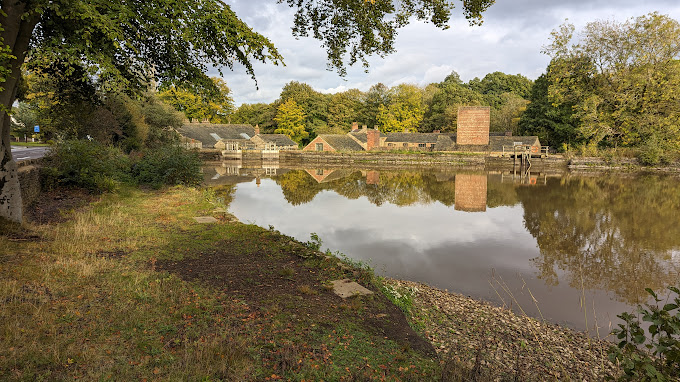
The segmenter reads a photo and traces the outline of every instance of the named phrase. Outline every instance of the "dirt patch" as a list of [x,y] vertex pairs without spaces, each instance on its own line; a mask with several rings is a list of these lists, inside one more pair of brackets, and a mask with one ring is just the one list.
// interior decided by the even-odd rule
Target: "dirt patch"
[[31,207],[27,208],[24,214],[27,221],[40,225],[63,222],[67,220],[69,215],[74,211],[87,205],[98,197],[92,194],[86,190],[74,188],[59,188],[57,189],[42,193],[35,203],[33,203]]
[[[231,298],[244,301],[252,311],[261,313],[260,324],[265,326],[280,320],[294,323],[294,327],[307,329],[318,327],[331,329],[350,322],[364,328],[378,336],[395,341],[404,349],[413,349],[430,357],[436,357],[436,352],[430,343],[416,334],[409,325],[403,313],[367,280],[362,280],[361,271],[349,268],[334,257],[325,257],[318,254],[307,260],[299,255],[310,252],[298,244],[292,245],[273,234],[265,234],[254,244],[246,245],[242,239],[223,240],[210,252],[196,253],[177,261],[157,261],[156,269],[172,272],[187,280],[195,280],[210,284],[220,289]],[[343,299],[333,293],[330,280],[349,277],[375,292],[373,295]],[[314,341],[308,338],[312,333],[304,334],[306,341]],[[244,252],[254,248],[252,253]]]

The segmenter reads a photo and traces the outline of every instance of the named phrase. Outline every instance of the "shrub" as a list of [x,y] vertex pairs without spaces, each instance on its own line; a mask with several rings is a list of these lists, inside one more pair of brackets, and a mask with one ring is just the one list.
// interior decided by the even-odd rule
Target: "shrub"
[[95,141],[79,140],[69,140],[53,146],[45,160],[45,180],[48,186],[61,185],[69,185],[83,187],[93,191],[112,191],[121,183],[131,181],[130,172],[130,160],[121,150],[114,147],[103,145]]
[[179,146],[165,145],[151,150],[144,153],[141,159],[134,166],[133,173],[138,182],[142,184],[147,184],[157,188],[163,185],[194,185],[199,184],[202,180],[202,176],[200,170],[202,163],[197,153],[192,151],[187,150]]
[[[646,305],[646,308],[638,307],[638,312],[644,322],[649,323],[647,334],[641,325],[640,320],[630,313],[626,312],[617,316],[625,322],[612,332],[619,340],[618,346],[611,349],[609,356],[613,363],[618,361],[623,369],[623,374],[618,380],[663,381],[676,380],[680,379],[680,290],[676,287],[668,287],[675,295],[671,302],[659,307],[661,301],[651,289],[646,289],[655,300],[655,305]],[[643,346],[652,354],[639,350],[639,346]]]

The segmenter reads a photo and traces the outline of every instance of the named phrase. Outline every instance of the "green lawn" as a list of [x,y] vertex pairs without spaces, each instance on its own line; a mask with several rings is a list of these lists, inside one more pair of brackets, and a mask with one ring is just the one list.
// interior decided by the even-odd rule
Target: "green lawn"
[[50,146],[49,144],[36,142],[11,142],[11,145],[14,146],[18,146],[37,147],[46,147]]

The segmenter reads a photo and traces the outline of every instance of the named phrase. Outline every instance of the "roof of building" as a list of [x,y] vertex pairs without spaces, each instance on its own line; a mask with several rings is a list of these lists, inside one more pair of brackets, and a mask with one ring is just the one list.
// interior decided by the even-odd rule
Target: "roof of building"
[[434,148],[434,151],[454,151],[455,147],[455,143],[456,135],[454,134],[438,134],[437,141]]
[[221,124],[199,123],[186,123],[177,130],[179,134],[187,138],[193,139],[202,142],[204,148],[213,148],[215,143],[221,140],[248,140],[255,135],[255,130],[253,126],[248,124]]
[[415,143],[437,143],[437,139],[440,134],[436,133],[388,133],[387,138],[385,142],[390,143],[402,142]]
[[489,145],[490,151],[498,152],[503,151],[503,147],[512,147],[515,143],[519,143],[522,145],[540,146],[540,142],[537,136],[509,136],[511,137],[503,136],[489,136]]
[[[363,143],[367,143],[368,139],[367,138],[367,130],[365,129],[361,129],[363,130],[359,130],[348,133],[351,135],[361,142]],[[388,136],[384,133],[380,132],[380,137],[384,137]]]
[[318,137],[328,143],[332,147],[336,150],[341,151],[364,151],[364,148],[352,138],[346,135],[334,134],[322,134],[318,136]]
[[292,140],[287,136],[283,134],[258,134],[257,137],[261,138],[264,142],[269,143],[273,143],[279,146],[298,146],[298,144]]

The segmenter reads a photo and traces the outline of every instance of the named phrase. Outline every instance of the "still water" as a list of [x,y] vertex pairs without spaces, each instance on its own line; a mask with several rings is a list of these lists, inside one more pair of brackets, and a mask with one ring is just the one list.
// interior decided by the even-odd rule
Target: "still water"
[[678,285],[680,266],[680,178],[668,175],[577,175],[564,173],[469,172],[443,168],[396,170],[341,168],[284,169],[275,167],[250,169],[217,165],[204,168],[207,183],[231,200],[229,209],[241,222],[274,228],[301,241],[307,241],[313,231],[324,241],[322,248],[340,252],[353,259],[369,263],[378,274],[416,281],[483,300],[597,336],[604,337],[618,321],[617,314],[649,301],[645,288],[663,292],[668,285]]

